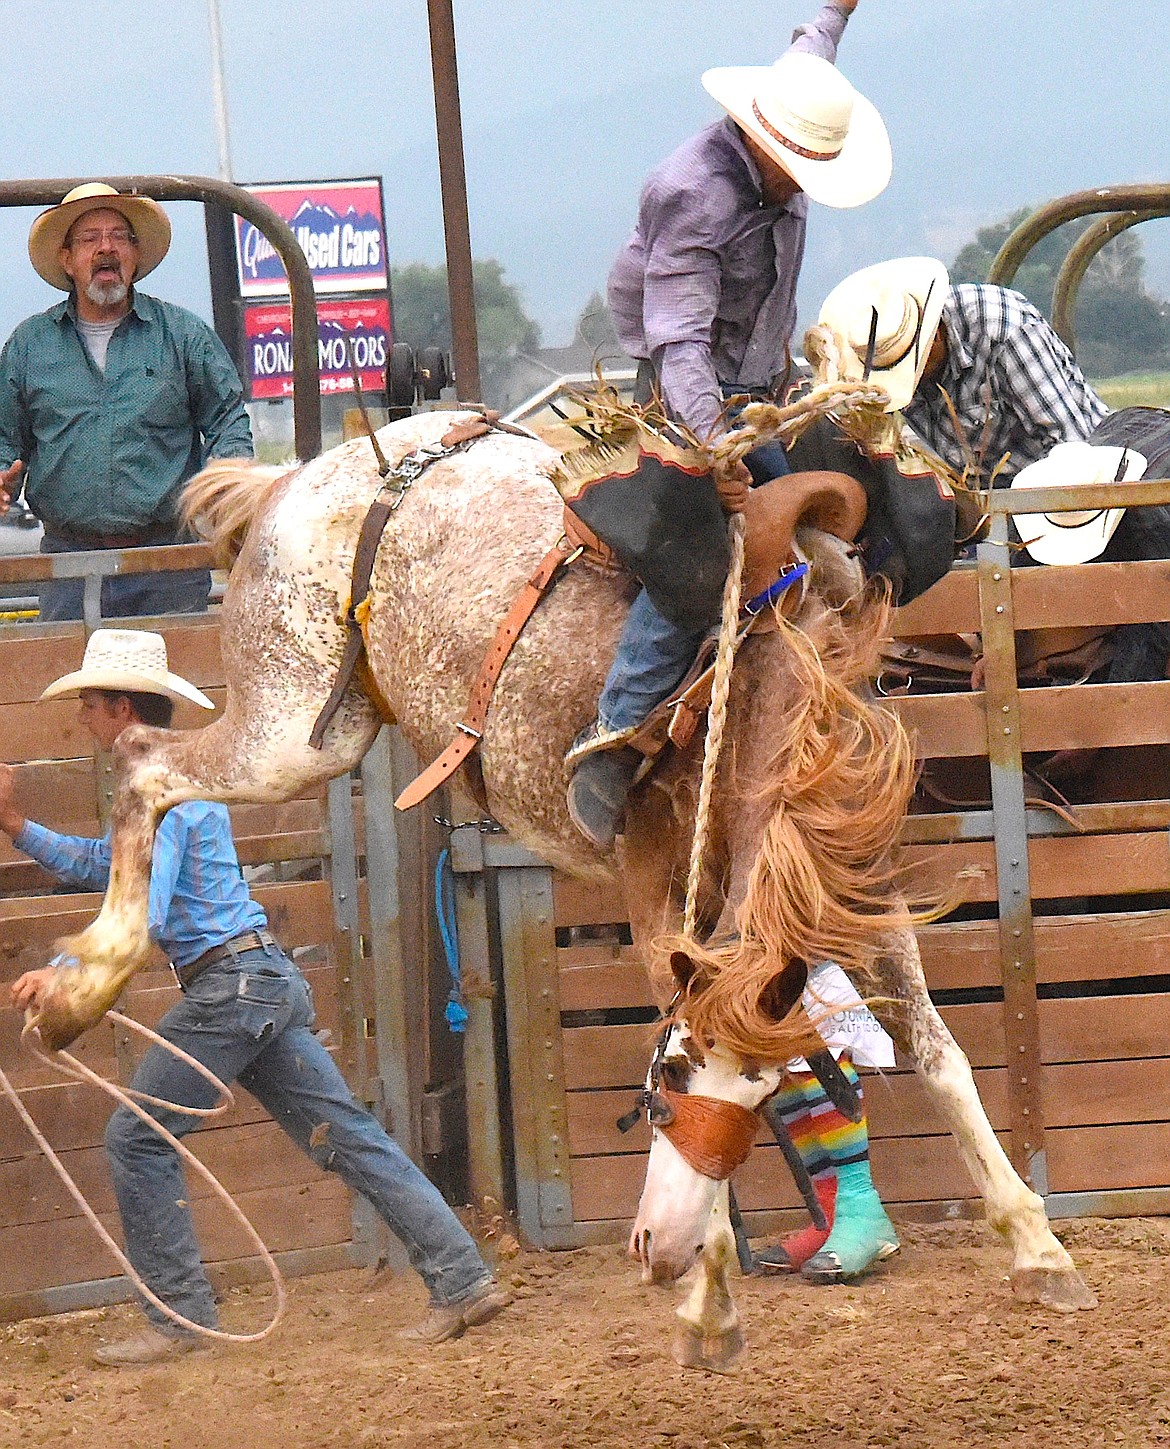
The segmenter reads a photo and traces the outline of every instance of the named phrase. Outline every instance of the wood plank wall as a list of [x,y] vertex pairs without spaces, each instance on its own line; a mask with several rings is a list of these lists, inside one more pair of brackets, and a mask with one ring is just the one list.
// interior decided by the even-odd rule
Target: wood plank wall
[[[1030,839],[1048,1187],[1064,1210],[1080,1211],[1078,1194],[1116,1193],[1110,1210],[1133,1211],[1152,1200],[1142,1190],[1170,1188],[1170,846],[1165,809],[1140,803],[1170,799],[1170,681],[1129,685],[1047,687],[1022,691],[1021,714],[1025,752],[1094,746],[1103,750],[1077,799],[1118,808],[1095,815],[1109,826]],[[573,1227],[549,1230],[547,1241],[563,1243],[618,1236],[636,1208],[649,1140],[644,1122],[623,1136],[614,1125],[641,1084],[653,1038],[651,990],[622,926],[627,914],[618,892],[555,879],[554,897]],[[994,842],[988,837],[908,846],[925,879],[959,894],[955,916],[919,932],[928,982],[951,1030],[970,1057],[991,1123],[1008,1145],[1010,1117],[998,936]],[[866,1074],[875,1179],[885,1200],[906,1215],[929,1216],[964,1211],[973,1191],[956,1151],[913,1074],[900,1069],[883,1078]],[[1012,570],[1017,630],[1170,619],[1170,562]],[[915,696],[896,703],[924,761],[942,761],[942,778],[971,803],[988,799],[985,704],[981,693]],[[976,573],[957,570],[897,617],[897,634],[911,638],[979,630]],[[742,1207],[781,1222],[798,1201],[776,1147],[761,1136],[760,1145],[734,1179]],[[916,818],[908,823],[908,840],[933,838],[929,823]],[[1041,810],[1030,817],[1034,830],[1052,829],[1054,817]],[[943,809],[923,799],[920,811]]]
[[[79,625],[0,628],[0,756],[17,764],[17,800],[28,815],[54,828],[82,834],[99,834],[98,798],[103,785],[88,740],[76,722],[77,700],[34,703],[45,684],[79,665],[85,640]],[[233,1111],[187,1139],[245,1210],[270,1248],[278,1253],[337,1248],[339,1263],[354,1233],[349,1195],[337,1178],[323,1173],[296,1149],[247,1094],[239,1090]],[[331,887],[321,868],[328,844],[323,793],[282,805],[231,807],[240,859],[249,867],[286,861],[283,871],[265,870],[253,888],[284,948],[295,954],[313,988],[319,1021],[335,1047],[342,1038]],[[46,1290],[94,1283],[119,1272],[6,1101],[0,1101],[0,1318],[36,1311]],[[20,1052],[18,1014],[0,1009],[0,1058],[28,1107],[104,1221],[117,1232],[117,1217],[101,1140],[110,1103],[90,1087],[64,1082]],[[0,993],[20,972],[46,963],[56,939],[87,924],[101,903],[98,895],[58,893],[49,877],[21,857],[4,838],[0,848]],[[221,703],[224,693],[215,617],[162,622],[172,667]],[[232,1265],[251,1249],[200,1180],[189,1183],[201,1241],[209,1264]],[[161,958],[134,978],[123,1001],[125,1013],[152,1026],[179,996],[173,976]],[[83,1060],[112,1079],[126,1080],[142,1050],[140,1037],[119,1042],[107,1021],[84,1036],[76,1049]],[[181,729],[207,723],[206,712],[181,705],[174,724]]]

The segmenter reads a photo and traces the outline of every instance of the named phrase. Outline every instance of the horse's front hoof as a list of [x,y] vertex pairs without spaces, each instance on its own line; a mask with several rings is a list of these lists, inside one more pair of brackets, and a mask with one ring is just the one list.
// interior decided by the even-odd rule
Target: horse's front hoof
[[95,1012],[83,1009],[62,983],[57,983],[40,1001],[34,1023],[43,1044],[52,1051],[65,1050],[82,1034],[100,1021],[105,1012],[104,1005]]
[[1011,1272],[1012,1293],[1022,1302],[1037,1303],[1060,1312],[1096,1309],[1099,1301],[1074,1267],[1060,1269],[1038,1268],[1021,1269]]
[[692,1324],[680,1321],[675,1327],[672,1345],[672,1357],[683,1368],[696,1368],[715,1373],[731,1373],[745,1350],[745,1338],[738,1325],[717,1334],[708,1336]]

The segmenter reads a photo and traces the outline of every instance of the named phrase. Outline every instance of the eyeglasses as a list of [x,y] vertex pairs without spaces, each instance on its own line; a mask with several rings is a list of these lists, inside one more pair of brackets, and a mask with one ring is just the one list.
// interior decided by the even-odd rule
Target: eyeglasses
[[137,237],[127,226],[101,230],[91,229],[80,232],[73,237],[69,244],[89,249],[97,246],[106,240],[116,245],[125,246],[137,243]]

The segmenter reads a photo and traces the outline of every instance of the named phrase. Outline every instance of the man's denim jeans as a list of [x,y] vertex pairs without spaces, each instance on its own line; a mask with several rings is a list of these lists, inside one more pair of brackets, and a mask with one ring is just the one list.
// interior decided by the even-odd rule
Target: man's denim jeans
[[[211,586],[211,572],[205,568],[164,573],[104,577],[101,589],[101,610],[103,619],[156,616],[161,614],[206,612]],[[80,578],[42,581],[38,586],[40,622],[79,620],[83,617],[84,581]],[[39,546],[41,554],[55,554],[82,551],[78,546],[46,531]]]
[[[161,1034],[200,1061],[225,1082],[239,1081],[308,1155],[367,1198],[403,1243],[436,1304],[458,1301],[491,1276],[476,1247],[439,1192],[351,1094],[335,1062],[310,1030],[314,1012],[307,981],[278,947],[249,950],[203,972],[158,1027]],[[180,1160],[174,1150],[125,1107],[118,1108],[107,1125],[106,1144],[129,1258],[150,1288],[172,1308],[198,1324],[216,1326],[216,1309],[194,1232]],[[190,1069],[157,1044],[149,1049],[133,1078],[134,1089],[183,1105],[206,1107],[215,1103],[214,1089]],[[192,1130],[200,1120],[158,1108],[147,1109],[177,1137]],[[148,1316],[164,1333],[178,1331],[153,1305],[143,1303]]]

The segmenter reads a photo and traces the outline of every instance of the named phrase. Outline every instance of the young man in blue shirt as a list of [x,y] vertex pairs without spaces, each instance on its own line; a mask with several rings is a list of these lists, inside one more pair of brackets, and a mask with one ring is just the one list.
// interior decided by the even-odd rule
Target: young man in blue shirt
[[[268,932],[265,912],[251,897],[239,867],[225,805],[195,800],[177,805],[163,817],[155,842],[149,894],[149,934],[171,960],[184,994],[157,1027],[161,1034],[227,1082],[240,1081],[305,1152],[367,1198],[399,1238],[430,1291],[431,1308],[423,1324],[403,1335],[427,1343],[444,1341],[494,1317],[507,1303],[472,1240],[441,1195],[366,1109],[355,1101],[335,1063],[311,1030],[314,1014],[309,984]],[[129,1110],[119,1107],[106,1126],[106,1145],[129,1258],[142,1278],[168,1306],[196,1324],[216,1327],[216,1307],[193,1230],[180,1161],[174,1150]],[[205,695],[168,669],[164,639],[148,631],[98,630],[89,639],[81,669],[51,684],[42,697],[79,692],[81,722],[104,751],[110,749],[124,729],[140,722],[168,728],[174,701],[182,699],[213,709]],[[86,889],[105,889],[110,871],[110,840],[60,835],[26,819],[13,802],[14,771],[0,765],[0,828],[24,851],[64,882]],[[143,1333],[96,1349],[98,1362],[121,1367],[167,1360],[207,1342],[143,1302],[150,1323]],[[132,1082],[134,1090],[186,1106],[211,1107],[216,1097],[208,1082],[157,1044],[145,1054]],[[10,988],[15,1008],[34,1008],[55,973],[52,967],[25,973]],[[151,1107],[152,1114],[178,1137],[198,1125],[192,1116]]]

